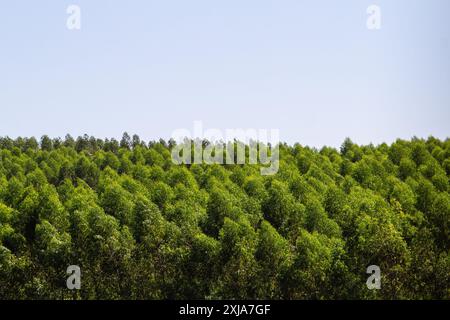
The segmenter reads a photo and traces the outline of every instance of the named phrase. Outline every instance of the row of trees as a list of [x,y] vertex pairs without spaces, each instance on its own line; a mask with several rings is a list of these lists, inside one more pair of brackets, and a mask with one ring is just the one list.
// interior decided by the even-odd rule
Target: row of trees
[[[280,144],[280,169],[276,175],[261,177],[258,165],[174,165],[170,158],[174,141],[144,142],[125,133],[121,141],[87,137],[54,139],[44,136],[39,142],[33,138],[0,138],[0,299],[213,299],[414,299],[450,299],[450,140],[428,139],[398,140],[392,144],[359,146],[347,139],[339,150],[327,147],[318,150],[300,145]],[[81,289],[72,291],[66,288],[66,267],[79,264],[82,274]],[[379,265],[383,281],[380,290],[368,290],[366,268],[370,265]]]

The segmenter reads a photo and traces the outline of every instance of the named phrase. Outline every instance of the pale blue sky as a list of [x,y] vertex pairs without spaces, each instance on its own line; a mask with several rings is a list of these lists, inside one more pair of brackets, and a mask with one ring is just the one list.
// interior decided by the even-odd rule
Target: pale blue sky
[[[136,133],[146,140],[170,137],[173,130],[180,128],[192,129],[194,120],[201,120],[206,128],[279,128],[281,140],[316,146],[329,145],[338,147],[347,136],[359,143],[392,142],[395,138],[426,137],[432,135],[442,138],[449,136],[450,96],[450,0],[309,0],[213,0],[115,1],[111,0],[31,1],[15,0],[0,2],[0,135],[39,137],[43,134],[62,137],[67,133],[77,136],[85,133],[99,137],[120,137],[122,132]],[[69,31],[66,27],[66,8],[70,3],[81,6],[82,26],[81,31]],[[366,26],[366,8],[372,4],[379,5],[382,11],[381,31],[369,31]]]

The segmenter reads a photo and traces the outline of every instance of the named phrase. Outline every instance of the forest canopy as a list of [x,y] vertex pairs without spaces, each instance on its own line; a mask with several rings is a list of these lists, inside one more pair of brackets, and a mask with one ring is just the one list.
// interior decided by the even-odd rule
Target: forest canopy
[[[0,299],[450,299],[450,140],[424,139],[398,140],[391,144],[359,146],[347,138],[339,150],[328,147],[317,149],[299,145],[279,144],[279,171],[276,175],[262,176],[258,165],[208,165],[204,164],[176,165],[170,160],[174,141],[143,142],[137,135],[131,137],[125,133],[120,141],[84,136],[75,139],[68,135],[63,139],[44,136],[39,141],[34,138],[0,138]],[[68,290],[66,269],[70,264],[81,267],[81,290]],[[368,290],[366,268],[375,264],[381,269],[381,290]]]

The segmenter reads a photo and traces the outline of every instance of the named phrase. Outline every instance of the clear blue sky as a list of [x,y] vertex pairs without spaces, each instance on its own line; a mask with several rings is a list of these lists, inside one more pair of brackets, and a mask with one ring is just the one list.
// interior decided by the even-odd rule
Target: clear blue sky
[[[111,0],[31,1],[16,0],[0,2],[0,135],[39,137],[43,134],[62,137],[67,133],[77,136],[85,133],[99,137],[120,137],[122,132],[137,133],[144,139],[168,138],[176,128],[192,129],[194,120],[202,120],[206,128],[279,128],[281,140],[316,146],[329,145],[338,147],[347,136],[359,143],[391,142],[397,138],[424,137],[431,135],[442,138],[449,137],[450,106],[450,1],[446,0],[309,0],[213,0],[115,1]],[[66,27],[66,8],[70,3],[81,6],[82,26],[80,31],[69,31]],[[379,5],[382,11],[381,30],[371,31],[366,28],[367,7],[372,4]]]

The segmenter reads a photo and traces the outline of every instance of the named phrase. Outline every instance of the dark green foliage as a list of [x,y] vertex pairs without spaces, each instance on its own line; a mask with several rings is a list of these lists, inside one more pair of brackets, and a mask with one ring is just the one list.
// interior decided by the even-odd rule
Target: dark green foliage
[[[43,136],[39,142],[34,138],[0,138],[0,299],[347,299],[450,299],[450,142],[434,139],[398,140],[390,146],[359,146],[347,138],[339,151],[325,146],[320,151],[299,145],[280,144],[280,166],[277,175],[262,176],[257,165],[173,165],[170,151],[175,145],[174,140],[145,143],[136,135],[124,134],[121,140],[101,140],[85,135],[76,139],[68,135],[62,140]],[[83,272],[81,290],[71,291],[66,288],[66,267],[78,264]],[[368,290],[366,268],[370,265],[380,265],[382,277],[381,290]]]

